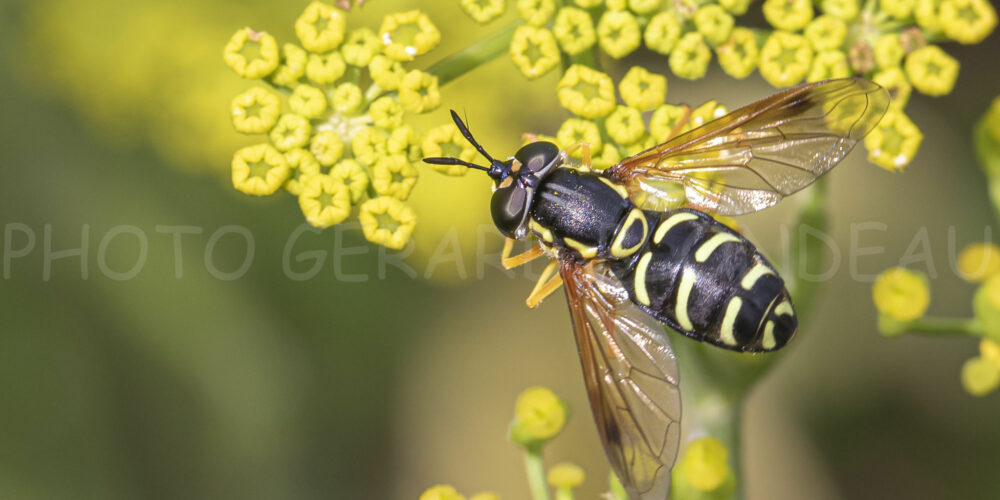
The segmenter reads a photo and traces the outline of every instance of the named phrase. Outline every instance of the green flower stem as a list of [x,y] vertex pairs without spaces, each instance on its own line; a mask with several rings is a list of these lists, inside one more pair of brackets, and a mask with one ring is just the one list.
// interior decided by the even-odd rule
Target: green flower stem
[[907,323],[905,330],[909,333],[926,335],[931,336],[941,336],[945,337],[969,335],[983,337],[984,333],[974,318],[967,318],[933,317],[926,316]]
[[426,70],[431,74],[437,76],[439,87],[443,85],[489,61],[490,61],[507,52],[516,29],[524,23],[518,19],[494,34],[484,38],[462,50],[436,63]]
[[555,496],[555,500],[574,500],[573,490],[569,488],[557,488]]
[[546,476],[544,464],[541,454],[541,447],[525,448],[525,464],[528,481],[533,500],[549,500],[549,494],[546,482]]
[[1000,220],[1000,145],[991,136],[984,117],[974,126],[973,139],[976,155],[980,165],[987,179],[988,191],[997,220]]

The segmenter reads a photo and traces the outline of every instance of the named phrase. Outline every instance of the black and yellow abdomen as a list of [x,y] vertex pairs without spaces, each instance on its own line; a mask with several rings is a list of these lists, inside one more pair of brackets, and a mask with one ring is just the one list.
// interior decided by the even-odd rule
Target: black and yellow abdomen
[[530,230],[547,245],[571,250],[582,258],[607,260],[615,274],[629,292],[631,300],[656,318],[685,335],[732,350],[758,352],[778,349],[788,342],[798,324],[789,296],[779,275],[748,240],[702,212],[686,209],[664,212],[643,212],[630,201],[624,187],[598,174],[558,168],[539,188],[529,224]]
[[775,350],[785,345],[795,332],[797,321],[789,295],[780,276],[748,240],[702,212],[686,209],[661,213],[646,213],[655,220],[650,236],[633,259],[612,261],[611,268],[629,291],[633,301],[655,317],[688,336],[732,350],[758,352]]

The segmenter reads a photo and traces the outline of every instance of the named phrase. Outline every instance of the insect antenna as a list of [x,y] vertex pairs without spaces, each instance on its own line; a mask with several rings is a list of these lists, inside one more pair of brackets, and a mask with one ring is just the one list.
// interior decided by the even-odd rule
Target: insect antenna
[[428,158],[423,158],[424,163],[443,165],[462,165],[471,168],[489,172],[490,168],[462,160],[458,158],[442,157],[430,157]]
[[464,137],[492,164],[497,163],[497,161],[488,154],[485,150],[473,137],[469,129],[454,110],[450,110],[451,115],[456,125]]

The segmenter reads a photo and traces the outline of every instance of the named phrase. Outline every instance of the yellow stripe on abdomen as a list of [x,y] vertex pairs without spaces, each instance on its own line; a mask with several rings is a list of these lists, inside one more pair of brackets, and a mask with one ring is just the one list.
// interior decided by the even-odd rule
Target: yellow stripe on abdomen
[[687,305],[697,277],[694,271],[686,268],[682,272],[675,307],[675,315],[679,326],[686,331],[693,331],[694,327],[688,315]]
[[695,260],[698,262],[705,262],[718,247],[727,242],[740,242],[739,238],[727,232],[718,232],[699,246],[695,253]]

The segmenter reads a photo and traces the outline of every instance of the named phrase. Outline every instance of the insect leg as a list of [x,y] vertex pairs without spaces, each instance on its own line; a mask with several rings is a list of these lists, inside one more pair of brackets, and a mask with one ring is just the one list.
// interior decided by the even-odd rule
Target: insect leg
[[506,238],[501,256],[501,264],[506,269],[511,269],[527,263],[543,255],[542,249],[538,245],[522,253],[515,256],[511,256],[513,249],[514,239],[510,238]]
[[555,272],[559,265],[559,261],[553,259],[543,271],[533,290],[526,300],[526,305],[530,308],[534,308],[544,299],[551,294],[561,286],[563,282],[561,275]]
[[580,142],[565,151],[567,155],[574,153],[577,149],[581,149],[581,165],[585,168],[590,169],[592,165],[592,157],[590,143]]

